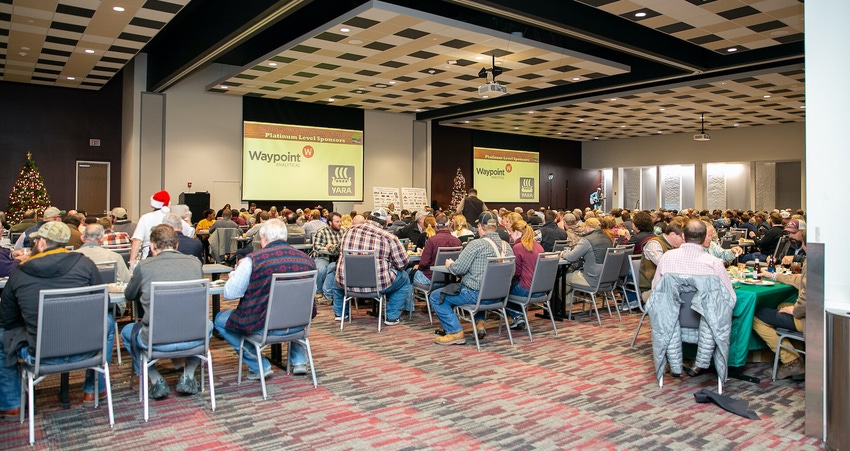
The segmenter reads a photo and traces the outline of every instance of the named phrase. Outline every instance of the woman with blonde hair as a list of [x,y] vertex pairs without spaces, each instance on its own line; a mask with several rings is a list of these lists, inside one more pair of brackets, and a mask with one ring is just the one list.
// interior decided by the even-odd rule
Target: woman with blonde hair
[[[515,243],[512,249],[515,257],[516,269],[510,293],[519,296],[527,296],[530,290],[538,255],[545,252],[542,245],[534,239],[534,231],[523,219],[512,222],[509,228],[510,241]],[[524,329],[526,324],[521,312],[521,306],[508,302],[507,313],[513,319],[511,329]]]
[[419,236],[416,243],[416,247],[419,249],[423,249],[428,238],[436,234],[436,220],[434,216],[429,215],[424,218],[423,222],[425,226],[425,230]]
[[463,236],[474,235],[474,232],[469,229],[466,218],[460,214],[456,214],[452,220],[452,235],[459,238]]
[[352,219],[351,215],[346,213],[341,215],[341,223],[342,231],[344,232],[349,227],[352,225]]
[[268,212],[269,212],[270,219],[273,219],[278,218],[279,214],[277,209],[276,206],[271,206]]

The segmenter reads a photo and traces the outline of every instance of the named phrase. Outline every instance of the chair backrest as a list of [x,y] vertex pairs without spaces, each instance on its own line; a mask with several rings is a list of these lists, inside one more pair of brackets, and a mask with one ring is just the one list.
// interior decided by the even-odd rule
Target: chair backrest
[[266,313],[265,326],[263,332],[263,341],[265,341],[268,331],[287,329],[298,327],[308,328],[312,318],[314,293],[316,288],[317,270],[289,273],[275,273],[272,277],[270,292]]
[[535,268],[529,292],[530,296],[537,293],[546,293],[550,295],[554,288],[559,264],[560,256],[559,252],[551,252],[538,254]]
[[641,295],[639,279],[640,268],[640,264],[642,256],[641,254],[635,255],[634,254],[627,257],[630,263],[630,271],[631,277],[634,287],[634,291],[636,294],[638,300],[641,300]]
[[777,264],[781,261],[782,257],[786,255],[791,244],[790,239],[787,235],[783,235],[779,240],[773,255],[774,260]]
[[13,244],[15,244],[20,237],[23,233],[24,232],[18,232],[14,233],[10,232],[10,242]]
[[[441,266],[445,265],[446,260],[450,258],[456,261],[464,246],[457,246],[455,247],[441,247],[437,249],[437,252],[433,266]],[[433,287],[433,283],[444,283],[448,276],[448,274],[433,271],[431,281]]]
[[624,283],[629,274],[630,258],[629,258],[634,252],[635,244],[625,244],[623,245],[617,245],[616,248],[621,249],[625,251],[626,258],[623,259],[619,276],[621,283]]
[[117,262],[112,261],[110,262],[105,262],[97,263],[97,267],[99,272],[101,276],[102,282],[108,284],[117,282]]
[[463,244],[467,243],[470,240],[474,238],[474,235],[461,235],[463,236],[459,236],[458,238],[461,242]]
[[102,352],[106,346],[107,311],[109,304],[108,289],[106,283],[101,285],[64,289],[41,290],[39,294],[38,327],[36,341],[36,350],[35,375],[42,374],[41,360],[58,357],[101,351],[100,355],[95,358],[81,361],[77,364],[51,365],[63,369],[50,372],[61,372],[97,365],[96,359],[102,364],[106,358]]
[[151,282],[150,310],[147,353],[150,359],[153,346],[164,344],[203,340],[208,346],[208,327],[207,323],[209,316],[209,279],[196,279],[184,281],[158,282]]
[[680,293],[680,298],[683,302],[680,308],[679,315],[679,319],[680,327],[694,329],[698,329],[700,321],[701,315],[691,308],[692,300],[697,292],[693,291],[685,291]]
[[626,252],[624,249],[616,248],[608,248],[606,253],[597,288],[597,291],[602,288],[613,287],[619,279],[623,261],[626,257]]
[[749,230],[745,228],[731,228],[729,233],[733,233],[735,236],[735,240],[738,240],[746,238],[748,236]]
[[559,253],[566,249],[566,248],[568,244],[568,240],[555,240],[553,246],[552,252],[556,252]]
[[502,305],[506,304],[510,291],[511,282],[515,271],[515,257],[496,257],[488,258],[487,266],[482,281],[478,299],[478,305],[482,300],[503,299]]
[[122,256],[122,257],[127,265],[129,266],[130,255],[131,249],[129,248],[122,248],[120,249],[115,249],[114,252],[115,252]]
[[344,273],[345,290],[352,288],[369,289],[375,292],[378,292],[377,255],[375,250],[344,250],[341,257],[345,260]]

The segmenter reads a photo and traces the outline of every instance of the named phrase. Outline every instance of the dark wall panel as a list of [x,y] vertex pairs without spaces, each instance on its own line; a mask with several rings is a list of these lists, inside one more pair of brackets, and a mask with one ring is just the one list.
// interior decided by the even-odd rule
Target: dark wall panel
[[[0,81],[0,153],[3,163],[0,167],[0,209],[5,210],[9,196],[28,152],[32,153],[53,203],[63,209],[75,208],[75,169],[77,160],[107,161],[111,163],[111,203],[116,206],[120,200],[122,90],[121,83],[122,77],[120,73],[99,91],[43,86]],[[101,139],[101,147],[89,147],[89,138]]]
[[[440,207],[447,208],[451,202],[451,193],[457,168],[460,168],[466,180],[466,189],[473,188],[473,174],[472,169],[473,147],[477,146],[540,152],[540,190],[539,203],[504,204],[488,203],[488,207],[501,207],[512,208],[520,205],[524,209],[550,206],[554,208],[585,208],[589,194],[597,189],[595,183],[600,177],[600,170],[581,170],[581,143],[561,140],[546,139],[471,130],[434,124],[432,128],[432,180],[430,190],[432,198]],[[550,184],[547,179],[549,172],[553,174],[550,197]],[[478,195],[487,203],[487,194],[482,192]]]

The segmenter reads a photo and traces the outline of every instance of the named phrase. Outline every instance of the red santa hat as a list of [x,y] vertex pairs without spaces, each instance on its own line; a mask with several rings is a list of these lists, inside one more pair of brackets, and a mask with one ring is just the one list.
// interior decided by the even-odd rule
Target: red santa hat
[[162,210],[167,214],[170,210],[168,206],[170,202],[170,196],[168,192],[163,190],[155,193],[151,197],[151,205],[154,209],[158,209]]

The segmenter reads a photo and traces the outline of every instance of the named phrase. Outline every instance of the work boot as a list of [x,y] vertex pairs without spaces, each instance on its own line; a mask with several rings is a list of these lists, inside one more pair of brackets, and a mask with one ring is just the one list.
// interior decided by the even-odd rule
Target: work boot
[[442,345],[465,344],[466,342],[463,331],[462,330],[459,332],[451,334],[439,335],[435,337],[435,343]]
[[803,359],[798,357],[798,358],[792,361],[787,363],[783,363],[781,367],[778,369],[776,379],[778,380],[785,379],[791,377],[797,379],[801,376],[805,376],[805,365]]
[[485,322],[484,320],[480,320],[475,323],[477,324],[476,325],[477,333],[479,340],[482,339],[486,336]]

